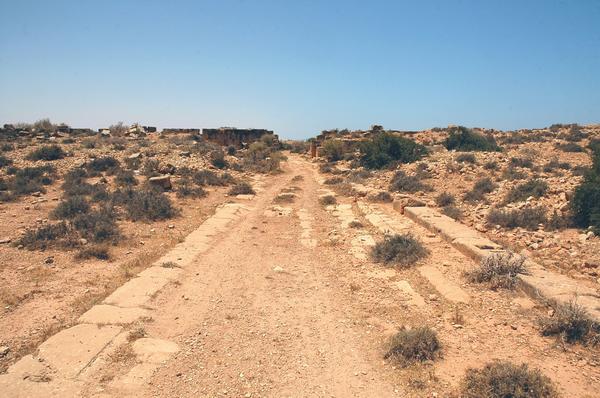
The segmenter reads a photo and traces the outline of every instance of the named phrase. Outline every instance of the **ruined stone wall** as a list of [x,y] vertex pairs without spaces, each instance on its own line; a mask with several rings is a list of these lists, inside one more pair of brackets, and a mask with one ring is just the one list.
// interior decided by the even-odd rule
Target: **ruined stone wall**
[[248,144],[260,140],[262,136],[269,134],[273,134],[273,131],[262,129],[246,129],[224,128],[220,128],[218,129],[203,129],[202,132],[203,139],[209,142],[224,146],[233,146],[237,148],[242,148],[244,144]]
[[190,128],[166,128],[161,131],[161,134],[165,135],[168,134],[188,134],[199,135],[200,133],[200,129]]

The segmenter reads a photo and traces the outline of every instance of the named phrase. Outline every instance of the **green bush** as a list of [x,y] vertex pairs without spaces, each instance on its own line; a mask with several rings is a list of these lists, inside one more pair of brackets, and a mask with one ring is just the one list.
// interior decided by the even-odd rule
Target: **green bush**
[[42,160],[51,161],[60,159],[64,158],[66,154],[59,145],[54,144],[52,145],[46,145],[39,148],[33,151],[28,155],[28,159],[33,160]]
[[319,151],[319,155],[325,158],[329,162],[333,162],[338,161],[343,159],[344,153],[343,148],[344,150],[343,142],[339,140],[335,139],[327,139],[323,144]]
[[424,146],[406,138],[397,136],[390,133],[382,133],[377,135],[370,140],[362,143],[359,148],[361,153],[360,162],[365,168],[372,169],[382,169],[397,163],[411,163],[419,160],[427,155],[427,150]]
[[600,234],[600,145],[593,147],[592,158],[593,164],[591,169],[586,173],[582,182],[575,190],[570,203],[575,224],[583,229],[591,226],[596,234]]
[[463,383],[461,397],[466,398],[556,398],[559,396],[550,379],[542,374],[539,370],[530,370],[525,363],[519,366],[508,362],[494,362],[484,366],[482,369],[475,369],[471,368],[467,370]]
[[386,265],[398,265],[406,267],[412,265],[429,254],[429,251],[424,247],[420,241],[411,234],[406,234],[386,235],[383,241],[377,243],[373,248],[371,254],[374,262],[380,262]]
[[497,144],[492,135],[484,135],[476,132],[463,126],[458,126],[450,130],[449,135],[445,141],[445,145],[448,150],[453,150],[466,152],[471,151],[500,151],[501,149]]
[[426,326],[412,329],[402,329],[392,337],[389,344],[390,346],[383,359],[392,359],[397,361],[404,366],[416,362],[433,361],[440,355],[441,345],[434,330]]
[[533,179],[521,184],[520,184],[512,188],[508,193],[505,199],[505,203],[511,203],[515,202],[524,201],[529,197],[538,198],[544,196],[548,189],[548,185],[545,181],[538,179]]
[[404,171],[400,170],[396,172],[391,181],[389,190],[393,192],[407,192],[412,193],[420,191],[430,191],[433,189],[429,185],[422,183],[418,177],[411,175],[407,175]]
[[487,220],[488,224],[493,225],[499,225],[504,228],[513,229],[519,227],[531,230],[537,230],[539,224],[543,224],[547,222],[546,211],[543,207],[526,207],[522,209],[504,210],[493,209],[488,213]]

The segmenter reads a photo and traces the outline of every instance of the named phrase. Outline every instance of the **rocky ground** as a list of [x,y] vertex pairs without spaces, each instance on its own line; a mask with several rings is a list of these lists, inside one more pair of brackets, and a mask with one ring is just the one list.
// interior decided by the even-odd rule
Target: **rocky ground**
[[[473,163],[460,159],[461,152],[447,151],[441,144],[447,135],[443,132],[435,131],[421,132],[412,136],[417,142],[429,145],[433,153],[422,161],[400,167],[410,174],[418,175],[421,180],[432,188],[409,194],[391,193],[394,198],[408,202],[407,198],[417,199],[430,206],[436,207],[436,197],[443,193],[449,193],[456,198],[456,206],[462,214],[461,221],[485,234],[491,239],[525,254],[549,268],[559,270],[575,278],[585,279],[597,287],[600,282],[600,239],[590,231],[567,227],[554,230],[542,225],[534,230],[501,228],[486,222],[486,217],[491,208],[512,209],[541,206],[549,215],[568,216],[570,198],[574,189],[582,180],[582,170],[591,165],[590,155],[584,149],[591,140],[600,138],[600,127],[590,126],[582,137],[572,134],[569,128],[559,128],[505,132],[493,131],[493,135],[504,150],[500,152],[468,152],[475,158]],[[376,171],[367,178],[352,178],[361,194],[370,194],[389,190],[394,171]],[[513,203],[504,203],[507,194],[513,187],[532,179],[538,179],[548,183],[548,191],[541,197],[529,197]],[[476,181],[488,177],[497,185],[492,192],[475,201],[464,200],[465,196],[473,187]],[[342,161],[337,164],[337,169],[350,170],[350,161]]]
[[[232,165],[233,177],[250,183],[257,194],[228,195],[227,187],[204,187],[211,192],[205,198],[181,199],[173,192],[166,193],[181,211],[179,216],[158,222],[133,222],[120,210],[119,224],[124,239],[109,248],[113,260],[75,260],[76,249],[27,250],[18,246],[20,233],[38,224],[54,222],[49,215],[62,195],[59,178],[46,191],[2,204],[2,259],[3,307],[0,341],[6,346],[2,360],[7,373],[0,375],[0,387],[11,397],[61,396],[212,397],[339,396],[460,397],[467,372],[498,360],[527,365],[549,379],[561,397],[594,397],[600,386],[600,355],[593,345],[573,344],[541,333],[540,320],[554,313],[549,303],[531,298],[520,290],[491,290],[488,286],[470,281],[465,275],[479,265],[440,236],[415,223],[401,212],[403,205],[421,202],[437,209],[436,198],[442,192],[453,193],[463,214],[462,222],[495,240],[525,251],[544,266],[576,278],[577,283],[598,288],[596,278],[583,263],[597,264],[598,237],[569,227],[550,232],[541,226],[533,230],[510,230],[485,223],[487,210],[502,203],[511,186],[521,181],[501,177],[512,158],[529,158],[533,164],[518,170],[546,181],[550,187],[543,196],[509,204],[516,208],[532,201],[563,215],[571,190],[579,181],[575,167],[589,165],[589,155],[556,150],[560,130],[549,142],[506,144],[503,152],[475,153],[475,163],[456,161],[459,154],[439,149],[419,163],[401,167],[409,174],[416,174],[433,188],[408,194],[394,192],[382,202],[371,195],[388,190],[393,171],[363,172],[342,160],[324,173],[321,160],[289,153],[282,172],[260,177]],[[128,143],[118,156],[112,147],[85,148],[81,142],[66,150],[73,155],[54,162],[61,174],[97,155],[112,154],[125,164],[131,155],[157,158],[164,172],[172,172],[175,187],[180,178],[176,171],[184,166],[196,169],[211,168],[211,157],[186,140],[149,137],[149,144]],[[386,357],[392,337],[400,330],[411,330],[428,326],[439,339],[440,350],[430,359],[408,363]],[[391,234],[411,233],[424,246],[425,255],[409,266],[386,265],[374,261],[371,248]],[[475,203],[460,200],[480,176],[488,176],[499,185]],[[26,155],[36,143],[8,152],[15,166],[24,167]],[[432,146],[443,139],[443,132],[426,132],[416,137]],[[552,172],[542,167],[556,156],[571,167]],[[103,178],[114,185],[112,175],[90,178],[95,182]],[[233,165],[239,157],[225,157]],[[484,166],[494,160],[496,168]]]
[[[203,187],[209,194],[203,198],[186,197],[180,198],[175,191],[181,177],[177,172],[187,168],[194,170],[209,170],[222,173],[210,163],[209,148],[200,147],[187,135],[172,135],[167,137],[151,134],[144,138],[135,139],[88,137],[42,139],[20,138],[16,141],[8,143],[12,148],[1,153],[12,162],[0,170],[0,180],[9,179],[9,166],[19,169],[51,164],[57,172],[53,183],[44,187],[45,192],[33,192],[12,200],[0,202],[0,344],[6,351],[0,358],[0,369],[4,369],[15,360],[34,349],[38,344],[57,331],[71,324],[86,310],[145,267],[186,236],[206,219],[218,205],[228,200],[227,195],[228,187]],[[178,216],[169,219],[152,221],[133,221],[121,214],[117,220],[121,235],[116,245],[110,245],[110,260],[77,259],[78,250],[51,246],[43,250],[28,250],[19,246],[16,241],[26,232],[54,222],[51,213],[65,194],[61,187],[66,173],[83,165],[94,158],[115,157],[125,169],[130,164],[135,164],[138,182],[142,184],[148,178],[143,175],[145,164],[153,165],[155,175],[169,175],[174,189],[165,193],[180,212]],[[51,161],[28,161],[27,156],[35,149],[55,143],[61,146],[67,154],[64,158]],[[104,185],[114,190],[114,177],[104,174],[100,176],[89,178],[90,183]],[[231,175],[241,180],[247,179],[249,175],[240,171],[228,170]],[[234,157],[227,157],[233,163],[239,160]]]

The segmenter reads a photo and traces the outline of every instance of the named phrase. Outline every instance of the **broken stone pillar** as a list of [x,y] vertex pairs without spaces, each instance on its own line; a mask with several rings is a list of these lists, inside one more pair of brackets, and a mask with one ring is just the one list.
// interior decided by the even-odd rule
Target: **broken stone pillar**
[[315,142],[311,142],[310,145],[310,156],[314,158],[315,157],[317,156],[317,146]]

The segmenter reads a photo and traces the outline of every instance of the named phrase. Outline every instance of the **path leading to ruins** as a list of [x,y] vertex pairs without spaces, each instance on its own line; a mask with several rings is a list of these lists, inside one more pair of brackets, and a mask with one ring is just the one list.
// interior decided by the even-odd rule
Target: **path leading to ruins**
[[[12,396],[165,397],[333,397],[447,396],[458,385],[467,367],[479,367],[495,358],[528,363],[551,377],[569,397],[591,397],[600,387],[600,374],[593,355],[577,347],[563,350],[550,339],[540,337],[535,322],[542,310],[522,293],[496,292],[465,284],[462,272],[475,263],[438,236],[384,205],[338,197],[338,205],[322,207],[318,196],[329,193],[313,163],[292,155],[283,174],[254,181],[256,197],[237,197],[234,204],[225,205],[175,249],[82,317],[80,324],[51,338],[32,356],[25,357],[0,378],[0,385]],[[444,357],[432,364],[403,368],[383,360],[387,338],[404,325],[417,326],[425,324],[435,328],[443,345]],[[425,261],[408,270],[389,269],[368,260],[369,248],[386,233],[410,231],[419,237],[432,253]]]

